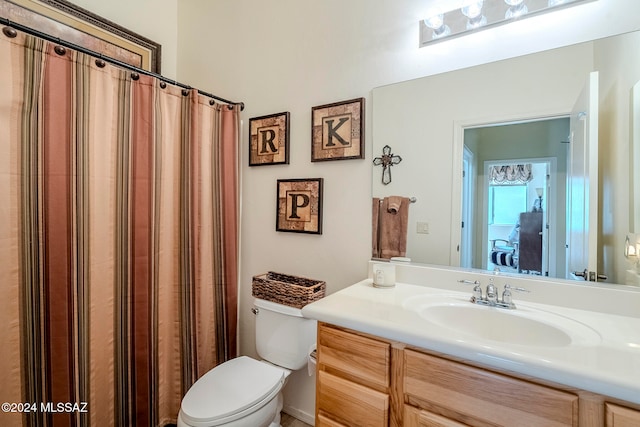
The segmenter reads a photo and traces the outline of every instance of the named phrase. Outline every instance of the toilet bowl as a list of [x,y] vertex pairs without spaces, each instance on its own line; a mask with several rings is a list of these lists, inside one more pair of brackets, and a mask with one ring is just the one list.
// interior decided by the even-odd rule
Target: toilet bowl
[[178,420],[178,427],[207,427],[211,426],[244,427],[269,426],[282,409],[282,399],[281,392],[290,371],[245,356],[241,356],[222,364],[211,370],[197,381],[189,390],[183,399]]
[[316,340],[316,321],[304,318],[298,309],[267,301],[256,299],[253,311],[256,315],[256,347],[259,355],[266,360],[257,360],[244,355],[220,364],[208,372],[195,382],[185,395],[182,401],[177,423],[177,427],[279,427],[283,400],[281,391],[291,371],[305,367],[309,350]]

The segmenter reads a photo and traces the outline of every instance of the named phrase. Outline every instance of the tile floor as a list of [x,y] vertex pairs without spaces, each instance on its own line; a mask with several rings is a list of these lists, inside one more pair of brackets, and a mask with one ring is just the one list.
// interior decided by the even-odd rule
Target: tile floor
[[284,427],[313,427],[283,412],[282,414],[281,412],[281,426]]

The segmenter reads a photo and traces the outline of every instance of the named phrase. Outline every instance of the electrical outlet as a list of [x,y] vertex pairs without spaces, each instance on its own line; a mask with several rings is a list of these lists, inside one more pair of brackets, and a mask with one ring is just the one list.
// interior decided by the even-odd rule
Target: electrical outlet
[[417,222],[416,231],[419,234],[429,234],[429,224],[426,222]]

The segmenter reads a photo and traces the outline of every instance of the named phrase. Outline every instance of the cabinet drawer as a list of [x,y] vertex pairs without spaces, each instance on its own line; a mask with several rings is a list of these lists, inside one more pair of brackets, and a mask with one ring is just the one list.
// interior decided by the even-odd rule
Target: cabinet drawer
[[466,425],[439,415],[407,405],[405,405],[404,410],[403,427],[468,427]]
[[498,425],[513,425],[514,420],[518,420],[518,425],[551,427],[555,426],[578,426],[578,397],[573,394],[487,371],[411,350],[405,350],[405,361],[404,392],[409,403],[429,409],[439,407],[452,411],[465,420],[470,419]]
[[337,420],[349,426],[387,426],[389,415],[389,396],[385,394],[346,380],[323,371],[318,371],[318,386],[317,390],[319,403],[318,416]]
[[605,403],[606,423],[606,427],[635,427],[640,426],[640,411],[635,410],[628,408],[609,403]]
[[315,427],[348,427],[321,414],[319,414],[316,418],[315,423]]
[[318,333],[318,363],[321,370],[336,371],[348,378],[369,386],[381,389],[389,388],[390,376],[390,344],[344,331],[321,324]]

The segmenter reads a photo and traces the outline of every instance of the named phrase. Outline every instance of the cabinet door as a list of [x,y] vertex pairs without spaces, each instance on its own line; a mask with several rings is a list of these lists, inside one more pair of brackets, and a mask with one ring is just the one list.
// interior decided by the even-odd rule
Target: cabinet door
[[459,415],[459,419],[472,420],[487,424],[509,426],[517,419],[519,425],[531,427],[538,426],[543,427],[578,426],[578,396],[550,388],[437,357],[410,350],[405,350],[405,372],[404,391],[408,403],[427,409],[438,407],[451,411]]
[[640,426],[640,411],[635,410],[613,404],[607,403],[605,404],[606,418],[606,427],[636,427]]
[[319,370],[317,381],[318,418],[323,417],[340,422],[348,426],[368,426],[373,427],[377,426],[384,427],[388,426],[389,412],[389,396],[385,394],[325,372]]
[[320,324],[318,335],[318,362],[320,370],[327,370],[340,376],[381,391],[386,390],[390,382],[390,344],[346,331]]
[[404,427],[469,427],[466,425],[436,414],[407,405],[405,405],[403,424]]

